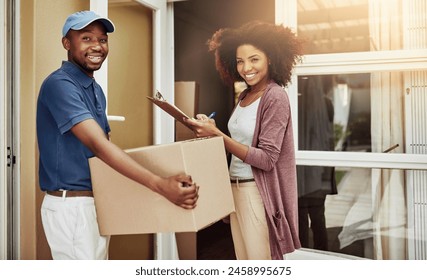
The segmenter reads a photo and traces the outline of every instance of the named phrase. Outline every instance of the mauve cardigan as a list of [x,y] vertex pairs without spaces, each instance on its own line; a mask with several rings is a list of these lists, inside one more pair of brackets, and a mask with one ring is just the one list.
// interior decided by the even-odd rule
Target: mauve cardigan
[[[255,181],[264,203],[269,233],[271,256],[273,260],[282,260],[284,254],[289,253],[301,247],[298,232],[298,204],[295,154],[290,104],[287,94],[283,88],[272,80],[268,85],[260,101],[257,113],[256,123],[252,145],[246,156],[245,163],[251,165]],[[243,99],[247,92],[245,91],[239,96],[239,100]]]

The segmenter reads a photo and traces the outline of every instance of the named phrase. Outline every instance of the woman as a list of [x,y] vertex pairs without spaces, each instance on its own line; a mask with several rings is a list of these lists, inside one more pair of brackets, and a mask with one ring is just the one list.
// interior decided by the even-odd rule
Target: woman
[[232,86],[237,82],[244,81],[247,87],[240,95],[236,106],[227,124],[231,138],[217,128],[214,120],[202,114],[197,115],[195,119],[184,120],[192,126],[197,137],[223,136],[226,150],[232,154],[230,168],[230,175],[236,210],[230,217],[232,235],[237,259],[283,259],[285,254],[290,253],[301,247],[298,235],[297,191],[295,155],[290,106],[289,100],[284,88],[290,81],[293,68],[302,54],[301,43],[289,28],[255,20],[236,29],[219,29],[208,42],[209,48],[215,55],[216,68],[225,83]]

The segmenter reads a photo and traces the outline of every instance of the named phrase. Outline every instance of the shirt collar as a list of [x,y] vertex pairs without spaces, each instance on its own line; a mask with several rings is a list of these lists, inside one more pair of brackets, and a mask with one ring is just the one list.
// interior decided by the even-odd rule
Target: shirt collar
[[61,69],[76,79],[84,88],[88,88],[94,81],[94,79],[90,77],[85,73],[76,65],[73,63],[69,61],[63,61],[62,64]]

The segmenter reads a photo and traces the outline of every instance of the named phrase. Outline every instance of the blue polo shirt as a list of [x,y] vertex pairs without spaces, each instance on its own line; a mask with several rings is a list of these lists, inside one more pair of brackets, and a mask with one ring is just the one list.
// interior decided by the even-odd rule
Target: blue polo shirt
[[37,134],[40,158],[39,159],[39,178],[40,186],[43,191],[63,189],[68,190],[92,190],[88,158],[93,157],[93,153],[76,138],[70,129],[75,125],[87,119],[95,119],[107,135],[110,131],[105,111],[106,107],[106,98],[99,84],[71,62],[64,61],[60,69],[55,71],[44,80],[39,93],[37,105]]

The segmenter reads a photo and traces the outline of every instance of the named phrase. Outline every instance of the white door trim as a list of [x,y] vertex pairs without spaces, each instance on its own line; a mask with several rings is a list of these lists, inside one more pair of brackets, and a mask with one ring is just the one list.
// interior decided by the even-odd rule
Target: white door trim
[[[20,25],[19,21],[20,1],[17,0],[13,2],[0,0],[0,19],[2,23],[0,30],[0,39],[7,44],[0,44],[0,61],[2,62],[0,66],[0,105],[0,127],[4,128],[0,130],[0,237],[0,259],[20,259],[20,161],[20,140],[20,91],[19,82],[20,78],[19,74],[20,56],[18,55],[20,51]],[[7,29],[11,29],[9,36]],[[9,152],[8,147],[11,148]]]
[[[7,172],[7,164],[5,160],[7,152],[7,142],[5,129],[0,129],[0,202],[0,260],[7,259],[7,195],[6,189],[7,187],[7,180],[6,176]],[[5,44],[0,44],[0,60],[1,62],[0,67],[0,127],[4,128],[7,127],[7,109],[6,104],[7,100],[6,69],[7,68],[6,61],[6,48]],[[6,4],[5,0],[0,0],[0,21],[2,24],[0,30],[0,40],[3,42],[7,42],[6,33]]]

